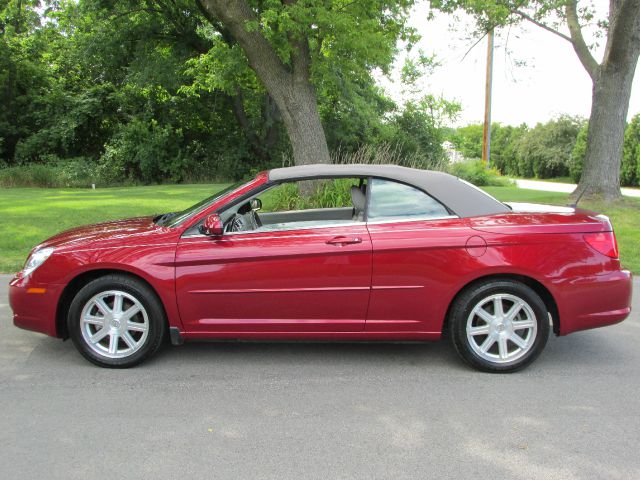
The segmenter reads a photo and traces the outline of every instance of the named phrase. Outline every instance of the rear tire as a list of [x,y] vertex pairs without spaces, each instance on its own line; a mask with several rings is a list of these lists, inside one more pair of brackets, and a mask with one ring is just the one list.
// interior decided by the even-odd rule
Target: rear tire
[[71,303],[68,313],[67,322],[69,334],[75,346],[86,359],[99,366],[110,368],[128,368],[143,362],[157,352],[166,334],[166,317],[160,301],[154,291],[145,283],[135,278],[120,274],[111,274],[91,281],[78,292]]
[[449,320],[449,333],[453,344],[458,354],[466,363],[479,370],[487,372],[500,373],[514,372],[527,366],[537,358],[544,348],[549,335],[549,315],[545,304],[537,293],[528,286],[516,281],[508,280],[489,280],[470,286],[456,299],[451,310]]

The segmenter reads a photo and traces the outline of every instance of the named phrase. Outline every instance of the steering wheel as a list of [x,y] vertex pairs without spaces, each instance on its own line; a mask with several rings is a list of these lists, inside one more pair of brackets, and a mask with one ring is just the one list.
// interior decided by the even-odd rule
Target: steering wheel
[[236,212],[225,225],[224,232],[241,232],[255,230],[261,227],[262,223],[257,213],[258,208],[253,208],[253,201],[248,201],[240,206],[236,211]]
[[226,232],[237,232],[244,231],[247,225],[243,215],[237,213],[226,223],[224,230]]
[[227,232],[237,232],[250,231],[259,228],[263,225],[260,220],[255,211],[250,211],[244,214],[240,213],[233,214],[233,217],[226,223],[224,231]]

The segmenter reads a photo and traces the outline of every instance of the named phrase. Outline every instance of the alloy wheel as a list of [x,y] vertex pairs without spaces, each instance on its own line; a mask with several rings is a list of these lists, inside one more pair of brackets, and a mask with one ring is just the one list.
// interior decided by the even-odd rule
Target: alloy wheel
[[513,362],[521,358],[529,352],[533,346],[537,335],[537,322],[535,314],[531,306],[523,299],[515,295],[502,293],[491,295],[480,300],[471,311],[466,321],[466,334],[468,343],[474,352],[483,359],[492,363],[503,364]]
[[141,302],[129,293],[118,290],[110,290],[95,294],[84,306],[81,313],[80,324],[82,336],[88,347],[100,356],[113,359],[128,357],[138,351],[145,344],[149,331],[149,319],[146,311]]

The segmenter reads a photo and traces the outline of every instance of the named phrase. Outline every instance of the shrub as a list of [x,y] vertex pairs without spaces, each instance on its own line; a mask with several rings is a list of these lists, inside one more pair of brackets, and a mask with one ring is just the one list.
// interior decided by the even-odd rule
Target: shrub
[[293,183],[285,183],[274,188],[265,193],[261,198],[263,202],[263,212],[274,211],[299,210],[313,208],[332,208],[348,206],[352,204],[350,188],[354,183],[354,179],[333,179],[335,180],[312,181],[314,194],[307,197],[300,194],[299,186],[301,182]]
[[500,172],[494,168],[486,168],[483,162],[477,159],[454,163],[449,166],[448,172],[477,186],[506,186],[512,183],[510,180],[501,176]]
[[90,159],[83,157],[77,157],[71,159],[65,160],[58,163],[58,173],[60,182],[66,187],[88,187],[92,184],[96,184],[104,186],[106,182],[101,179],[98,174],[98,166],[96,162]]
[[168,179],[175,181],[181,181],[182,173],[187,170],[180,149],[182,131],[168,126],[159,125],[154,119],[148,122],[140,119],[135,119],[119,131],[106,146],[100,161],[99,175],[109,183],[127,181],[140,181],[144,183],[153,183]]
[[585,124],[579,131],[574,147],[571,153],[571,159],[569,165],[569,172],[571,177],[574,182],[579,182],[582,173],[584,160],[586,154],[588,130],[588,124]]
[[61,186],[58,176],[59,170],[55,165],[32,164],[26,165],[10,167],[6,167],[0,170],[0,186],[5,187],[57,187]]
[[30,187],[53,188],[80,187],[88,187],[93,183],[105,185],[97,175],[96,163],[89,159],[81,157],[65,160],[50,157],[48,164],[33,164],[5,167],[0,170],[0,187]]

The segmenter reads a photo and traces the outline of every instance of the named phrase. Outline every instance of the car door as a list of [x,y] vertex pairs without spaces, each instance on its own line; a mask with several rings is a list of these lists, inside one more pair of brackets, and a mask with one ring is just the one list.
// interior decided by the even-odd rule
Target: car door
[[367,222],[373,248],[372,289],[366,331],[395,332],[439,332],[447,309],[446,297],[450,294],[451,284],[456,282],[456,277],[459,267],[473,261],[473,257],[468,254],[465,247],[467,241],[475,232],[466,225],[465,220],[451,214],[446,207],[422,191],[408,185],[387,180],[373,179],[370,183]]
[[209,335],[219,332],[320,332],[361,331],[364,327],[371,283],[371,241],[364,222],[355,222],[350,224],[323,226],[279,231],[234,233],[215,238],[200,235],[182,238],[178,245],[176,255],[176,285],[179,310],[185,328],[189,333]]

